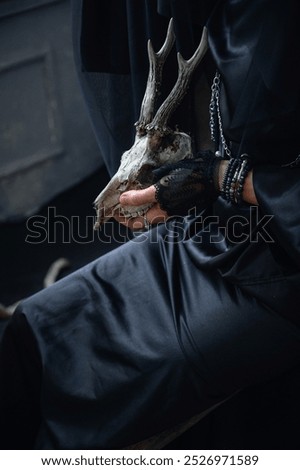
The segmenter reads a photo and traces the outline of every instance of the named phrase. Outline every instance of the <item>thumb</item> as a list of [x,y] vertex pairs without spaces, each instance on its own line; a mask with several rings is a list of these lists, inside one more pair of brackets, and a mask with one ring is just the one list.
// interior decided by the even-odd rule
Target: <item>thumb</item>
[[136,206],[148,203],[154,202],[156,201],[155,196],[155,188],[153,185],[145,189],[139,190],[130,190],[123,193],[120,197],[120,204],[126,206],[124,205],[131,206]]

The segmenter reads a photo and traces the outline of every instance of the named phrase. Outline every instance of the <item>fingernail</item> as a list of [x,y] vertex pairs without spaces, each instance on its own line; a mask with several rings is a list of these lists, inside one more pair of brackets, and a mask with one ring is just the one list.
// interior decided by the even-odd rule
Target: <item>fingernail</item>
[[134,222],[133,225],[133,230],[135,230],[139,231],[143,229],[144,229],[144,224],[142,222],[138,221],[136,222]]

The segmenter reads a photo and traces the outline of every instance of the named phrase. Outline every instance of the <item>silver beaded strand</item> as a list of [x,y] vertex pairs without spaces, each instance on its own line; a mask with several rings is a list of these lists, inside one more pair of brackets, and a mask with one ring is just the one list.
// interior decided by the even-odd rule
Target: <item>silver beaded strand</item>
[[[221,142],[223,151],[226,155],[226,159],[229,160],[228,166],[225,172],[221,187],[221,197],[227,201],[236,204],[240,204],[242,201],[242,196],[243,188],[246,176],[251,167],[247,154],[243,154],[237,158],[232,158],[232,154],[230,149],[227,144],[224,134],[220,106],[220,85],[221,81],[219,72],[217,71],[215,75],[211,89],[211,98],[209,107],[210,121],[210,132],[212,141],[217,142],[217,129],[219,133],[219,138]],[[215,154],[217,157],[221,157],[221,153],[218,149]]]
[[216,72],[211,89],[211,98],[209,107],[210,121],[209,119],[210,124],[210,128],[211,138],[213,142],[216,142],[216,119],[217,119],[220,138],[224,151],[229,160],[232,156],[231,152],[228,146],[224,135],[223,128],[221,113],[220,108],[220,84],[221,80],[219,71]]

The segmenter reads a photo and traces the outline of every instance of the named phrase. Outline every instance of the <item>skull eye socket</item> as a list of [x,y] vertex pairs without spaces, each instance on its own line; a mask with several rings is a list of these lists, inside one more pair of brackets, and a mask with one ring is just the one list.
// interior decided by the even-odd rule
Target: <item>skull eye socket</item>
[[154,174],[153,176],[153,171],[156,167],[154,165],[148,164],[146,164],[142,166],[137,175],[137,180],[140,184],[144,186],[148,186],[154,183],[155,181]]
[[176,137],[174,133],[170,133],[165,135],[162,137],[161,145],[161,148],[164,149],[168,147],[172,147],[175,139]]
[[164,150],[168,147],[173,147],[174,141],[176,137],[174,133],[172,132],[162,135],[159,133],[154,133],[150,138],[149,143],[149,147],[152,152],[157,153],[158,153]]

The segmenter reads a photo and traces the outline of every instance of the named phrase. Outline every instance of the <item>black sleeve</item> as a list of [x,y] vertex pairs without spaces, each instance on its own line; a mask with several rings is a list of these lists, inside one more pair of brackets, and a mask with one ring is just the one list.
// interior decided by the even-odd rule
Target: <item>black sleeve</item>
[[300,211],[298,205],[300,201],[300,186],[299,182],[300,174],[300,167],[293,168],[289,167],[281,167],[273,165],[261,165],[254,169],[253,174],[254,190],[260,206],[262,213],[273,216],[270,222],[274,236],[279,245],[293,263],[300,268]]

